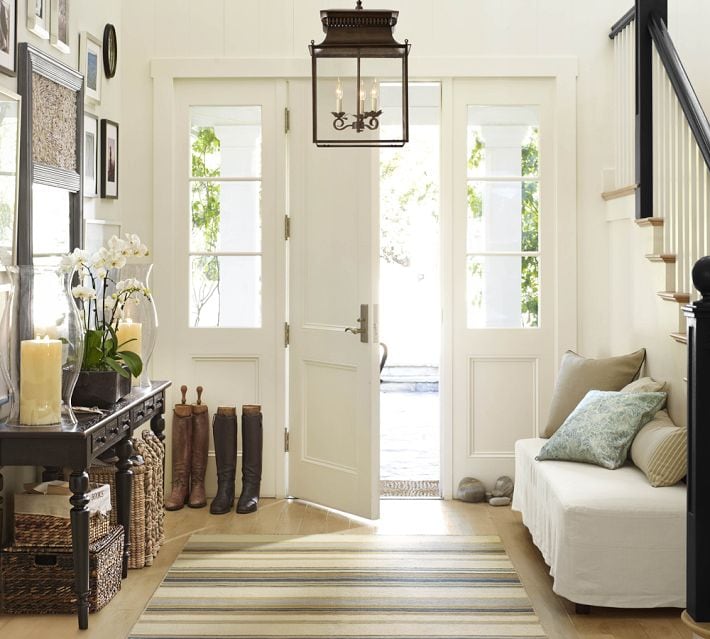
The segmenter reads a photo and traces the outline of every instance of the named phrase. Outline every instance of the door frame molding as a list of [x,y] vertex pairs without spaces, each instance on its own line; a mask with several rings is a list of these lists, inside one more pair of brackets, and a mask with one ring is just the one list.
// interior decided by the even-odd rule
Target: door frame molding
[[[565,350],[576,348],[577,340],[577,167],[576,127],[578,59],[574,56],[523,56],[434,58],[410,58],[410,79],[415,80],[439,79],[442,85],[441,222],[441,269],[442,339],[440,377],[441,422],[440,426],[442,498],[451,499],[453,495],[453,405],[453,270],[451,244],[454,193],[452,148],[444,148],[452,140],[453,78],[552,78],[555,82],[554,118],[558,129],[555,167],[557,184],[565,186],[557,192],[558,216],[554,250],[556,264],[565,264],[565,269],[557,268],[554,290],[556,314],[555,321],[555,361],[559,361]],[[155,58],[149,63],[153,84],[153,237],[160,237],[162,229],[171,224],[174,207],[173,152],[175,81],[183,79],[271,79],[284,81],[278,88],[278,98],[287,103],[287,80],[311,76],[310,57],[298,58]],[[282,250],[277,252],[278,293],[277,312],[286,321],[287,244],[284,240]],[[286,353],[277,363],[279,392],[276,421],[287,427]],[[161,307],[170,314],[175,312],[169,274],[155,274],[155,289],[161,291]],[[277,450],[277,497],[287,497],[288,472],[284,450]],[[172,265],[174,247],[165,243],[156,243],[154,248],[155,262]],[[153,365],[160,370],[174,369],[173,349],[161,349]],[[286,153],[277,169],[278,180],[286,180]],[[288,212],[287,193],[281,195],[284,212]],[[560,322],[561,312],[566,313],[566,321]]]

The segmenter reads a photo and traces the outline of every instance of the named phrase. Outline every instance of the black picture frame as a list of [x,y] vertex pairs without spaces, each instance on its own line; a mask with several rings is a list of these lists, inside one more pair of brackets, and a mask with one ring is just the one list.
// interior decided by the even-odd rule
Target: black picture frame
[[101,198],[117,199],[119,187],[119,126],[117,122],[107,119],[101,119],[100,123],[101,149]]
[[0,0],[0,72],[15,78],[17,70],[17,0]]
[[[70,250],[83,246],[83,200],[82,196],[83,178],[82,174],[83,160],[84,78],[78,72],[24,41],[18,44],[18,91],[22,98],[20,154],[20,175],[18,208],[17,261],[19,265],[32,265],[34,253],[33,246],[33,185],[39,185],[52,187],[67,191],[69,198],[69,238]],[[38,76],[72,92],[76,107],[74,120],[68,121],[66,112],[60,110],[49,115],[53,120],[53,126],[73,126],[75,143],[74,170],[36,162],[33,156],[33,87]]]

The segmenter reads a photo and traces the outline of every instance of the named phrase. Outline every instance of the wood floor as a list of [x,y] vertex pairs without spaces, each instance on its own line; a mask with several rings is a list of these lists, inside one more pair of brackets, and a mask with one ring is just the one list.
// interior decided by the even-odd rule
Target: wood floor
[[458,534],[477,535],[498,534],[502,539],[550,639],[675,639],[692,637],[680,620],[680,609],[644,610],[620,610],[593,608],[590,616],[575,616],[573,605],[553,593],[547,568],[516,513],[507,508],[492,508],[485,504],[469,504],[436,500],[382,500],[381,520],[374,522],[350,518],[297,501],[279,500],[262,500],[258,512],[251,515],[210,516],[207,509],[187,509],[167,514],[167,541],[153,567],[130,571],[117,597],[101,612],[91,615],[89,631],[78,631],[74,616],[0,616],[0,638],[5,639],[33,639],[37,637],[99,639],[124,639],[173,561],[191,534],[196,532],[233,533],[309,534],[344,531],[367,534]]

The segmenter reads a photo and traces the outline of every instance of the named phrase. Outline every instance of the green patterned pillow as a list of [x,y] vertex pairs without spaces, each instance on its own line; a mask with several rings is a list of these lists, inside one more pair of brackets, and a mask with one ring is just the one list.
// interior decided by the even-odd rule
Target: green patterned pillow
[[625,463],[631,443],[638,432],[666,402],[666,392],[651,392],[629,393],[591,390],[586,395],[553,436],[545,443],[536,460],[562,460],[584,462],[598,465],[610,469],[619,468]]

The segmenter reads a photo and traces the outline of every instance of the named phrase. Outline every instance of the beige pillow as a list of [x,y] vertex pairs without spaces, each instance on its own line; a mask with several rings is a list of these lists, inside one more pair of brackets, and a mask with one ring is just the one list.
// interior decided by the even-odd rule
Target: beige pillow
[[643,377],[628,384],[620,390],[623,392],[632,392],[636,393],[651,392],[666,392],[666,382],[659,382],[654,380],[650,377]]
[[631,447],[631,458],[635,465],[645,473],[651,485],[655,487],[672,486],[679,482],[687,473],[687,429],[676,426],[671,420],[666,410],[662,410],[656,413],[655,417],[642,428],[634,440]]
[[645,348],[627,355],[600,359],[588,359],[568,350],[563,357],[551,402],[547,423],[542,436],[548,438],[552,436],[590,390],[619,391],[637,377],[645,358]]

